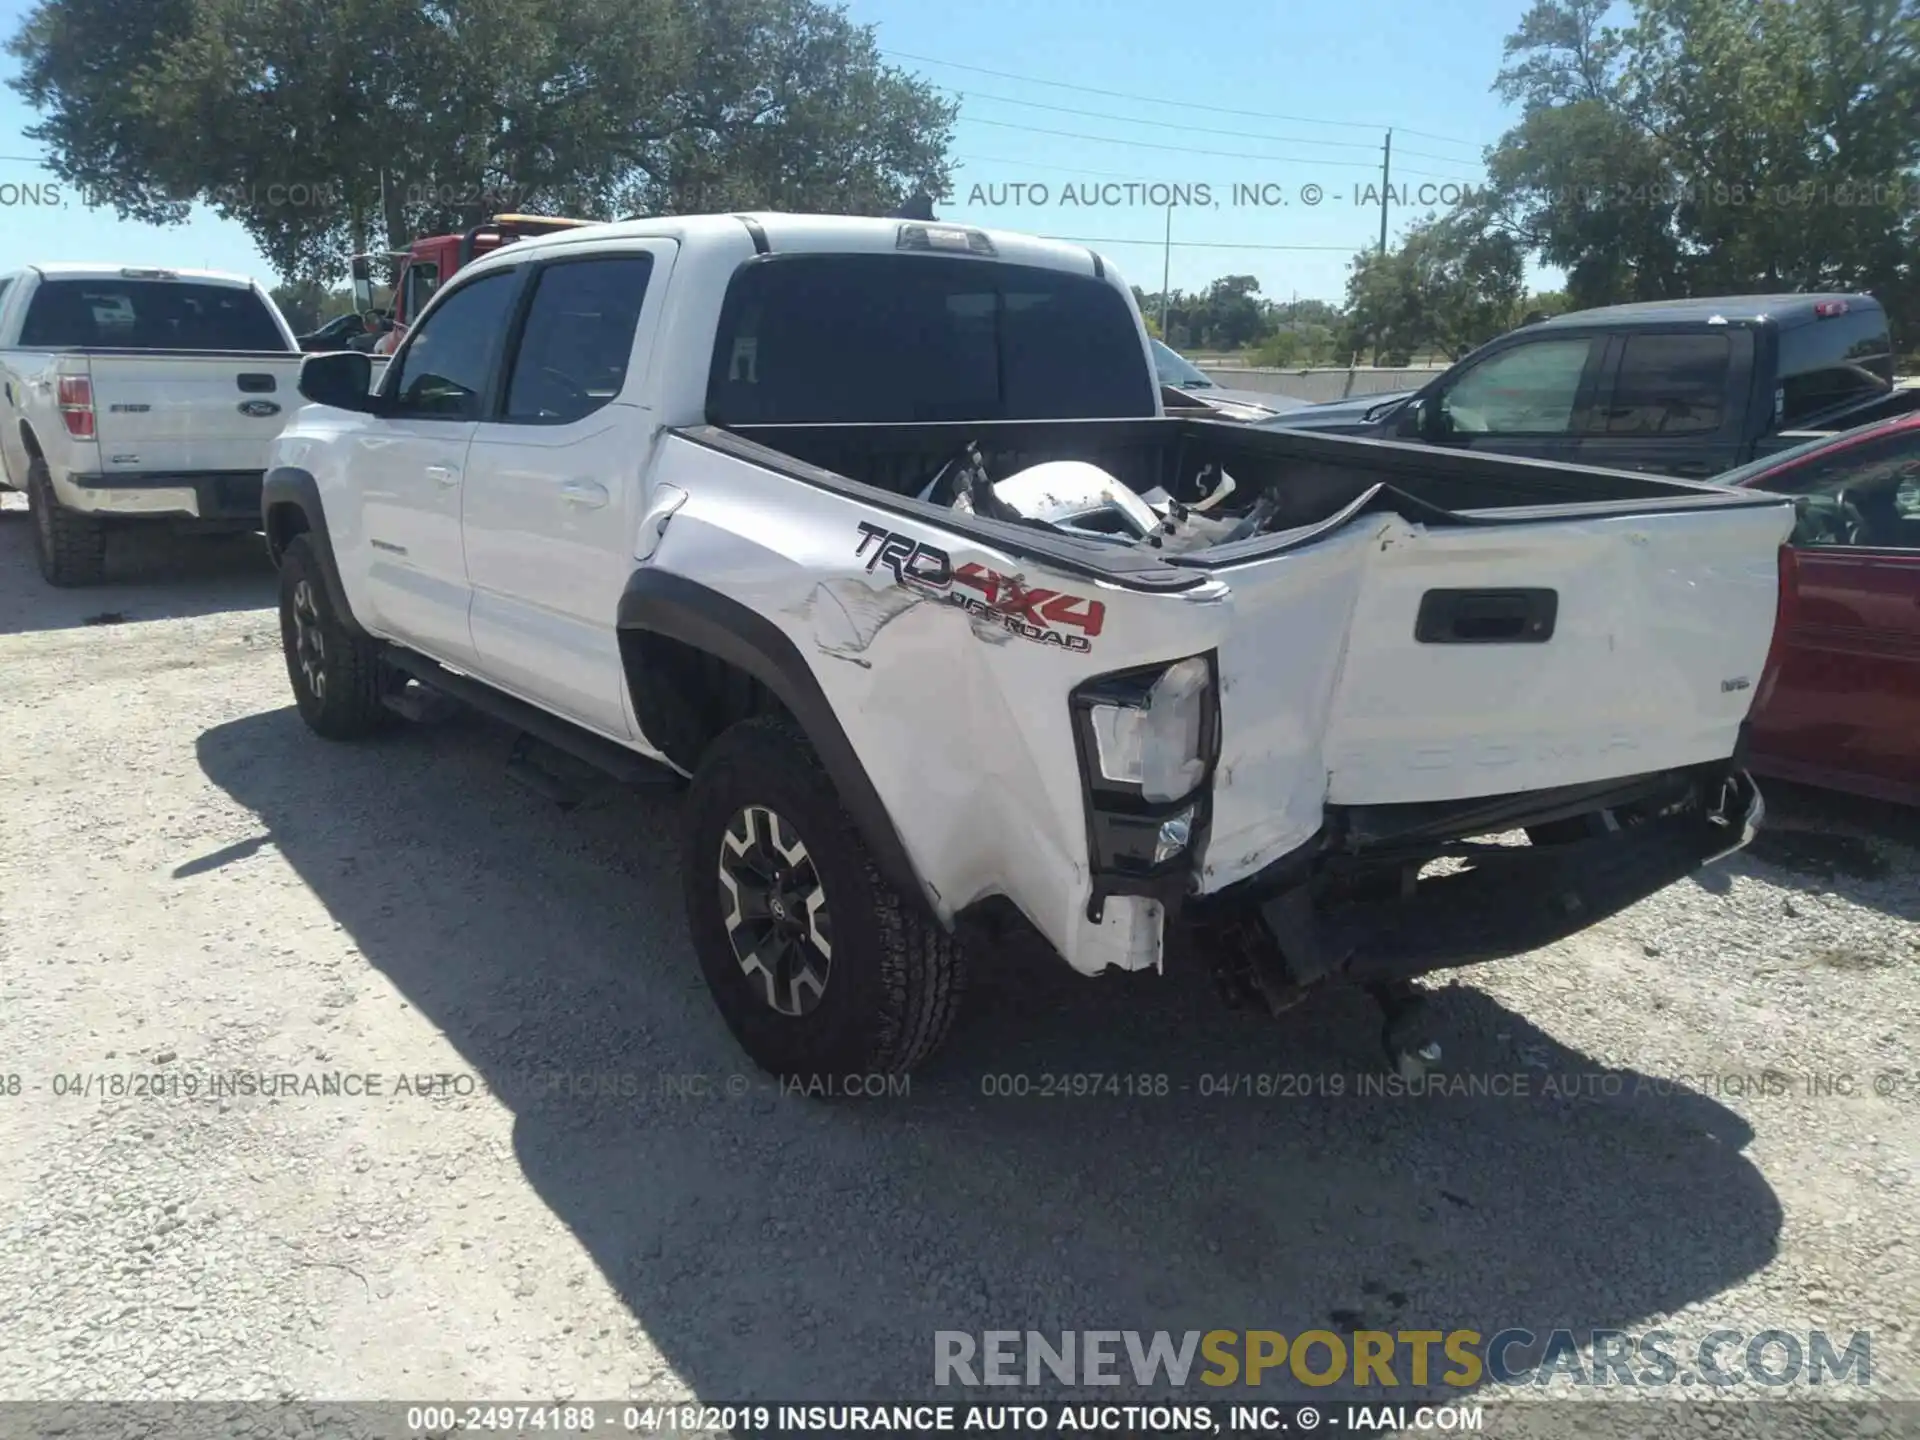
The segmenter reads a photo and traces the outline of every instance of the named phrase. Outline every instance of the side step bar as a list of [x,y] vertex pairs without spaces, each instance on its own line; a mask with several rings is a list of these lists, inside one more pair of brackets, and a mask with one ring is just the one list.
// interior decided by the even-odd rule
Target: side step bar
[[621,782],[633,785],[683,784],[682,776],[668,767],[502,693],[470,677],[458,674],[419,654],[391,645],[384,647],[382,658],[391,666],[419,681],[422,685],[489,714],[520,731],[587,764]]

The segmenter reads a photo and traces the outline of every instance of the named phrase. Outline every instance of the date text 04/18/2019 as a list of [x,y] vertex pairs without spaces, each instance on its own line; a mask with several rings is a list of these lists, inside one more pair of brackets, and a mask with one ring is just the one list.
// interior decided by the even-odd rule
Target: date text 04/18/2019
[[1478,1404],[1433,1405],[1165,1403],[1107,1403],[1068,1401],[1043,1404],[841,1404],[721,1405],[620,1402],[538,1406],[513,1404],[415,1405],[405,1411],[408,1438],[475,1433],[500,1435],[620,1433],[683,1437],[765,1432],[827,1435],[967,1432],[1133,1434],[1310,1434],[1323,1429],[1363,1433],[1411,1430],[1471,1434],[1484,1430],[1484,1409]]

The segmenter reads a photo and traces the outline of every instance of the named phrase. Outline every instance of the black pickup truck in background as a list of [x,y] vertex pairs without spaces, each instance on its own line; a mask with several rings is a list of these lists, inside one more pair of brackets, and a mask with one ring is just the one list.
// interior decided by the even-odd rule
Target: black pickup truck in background
[[1430,443],[1456,448],[1704,478],[1810,438],[1920,407],[1920,390],[1895,389],[1888,319],[1877,300],[1858,294],[1793,294],[1662,301],[1592,309],[1541,320],[1487,343],[1418,390],[1307,407],[1266,422],[1270,426]]

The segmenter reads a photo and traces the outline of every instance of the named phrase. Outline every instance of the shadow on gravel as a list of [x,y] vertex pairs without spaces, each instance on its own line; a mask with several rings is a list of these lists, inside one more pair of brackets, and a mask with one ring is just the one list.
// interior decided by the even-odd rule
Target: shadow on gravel
[[1770,779],[1761,780],[1768,809],[1766,823],[1749,848],[1717,869],[1723,875],[1746,874],[1815,891],[1830,891],[1857,905],[1920,924],[1920,808]]
[[36,564],[31,516],[22,506],[22,497],[8,496],[0,513],[0,635],[195,616],[275,605],[274,571],[259,535],[199,535],[176,533],[156,525],[117,532],[109,537],[106,580],[100,585],[68,590],[46,584]]
[[[528,1182],[585,1247],[680,1376],[711,1401],[932,1397],[936,1329],[1394,1329],[1633,1326],[1711,1296],[1766,1266],[1777,1251],[1782,1207],[1743,1149],[1751,1133],[1730,1109],[1670,1081],[1602,1067],[1467,985],[1441,991],[1452,1073],[1507,1092],[1471,1098],[1378,1095],[1377,1020],[1366,1002],[1336,996],[1272,1022],[1224,1010],[1196,976],[1078,980],[1057,963],[1012,951],[982,956],[969,1010],[949,1047],[903,1096],[831,1103],[784,1093],[746,1067],[707,998],[682,929],[673,797],[621,794],[566,815],[506,781],[507,733],[473,718],[356,747],[317,741],[288,708],[211,729],[197,741],[204,773],[246,808],[358,946],[515,1112],[515,1150]],[[1075,1097],[1094,1075],[1137,1093]],[[1046,1399],[1045,1391],[995,1389],[973,1399]],[[1131,1381],[1096,1398],[1137,1398]]]

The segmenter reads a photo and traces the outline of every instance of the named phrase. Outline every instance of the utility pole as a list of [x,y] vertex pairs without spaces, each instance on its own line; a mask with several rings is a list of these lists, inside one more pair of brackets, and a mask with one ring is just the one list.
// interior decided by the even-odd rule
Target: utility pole
[[1382,256],[1386,253],[1388,236],[1388,211],[1391,181],[1391,129],[1386,130],[1383,153],[1382,188],[1379,245],[1379,251]]
[[1167,211],[1165,240],[1163,262],[1163,280],[1160,326],[1163,343],[1172,344],[1168,329],[1170,286],[1171,225],[1173,214],[1173,207],[1170,202]]

